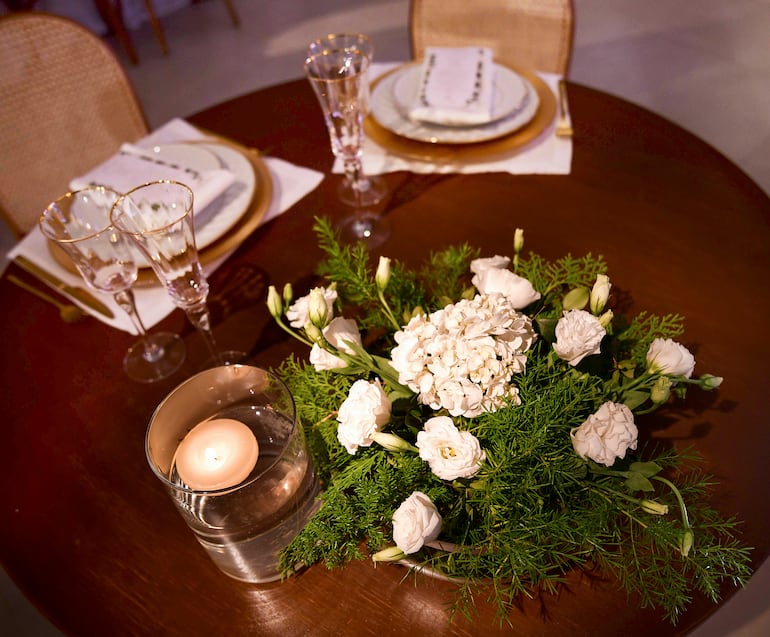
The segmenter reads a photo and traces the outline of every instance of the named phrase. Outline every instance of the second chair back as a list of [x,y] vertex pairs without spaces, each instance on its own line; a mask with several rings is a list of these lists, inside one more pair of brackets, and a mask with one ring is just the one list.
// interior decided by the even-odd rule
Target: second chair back
[[67,192],[69,181],[105,160],[119,149],[121,143],[135,141],[147,134],[147,123],[141,107],[120,63],[106,43],[82,26],[66,18],[39,12],[24,12],[0,16],[0,176],[0,213],[19,237],[31,230],[49,202]]
[[486,46],[492,49],[496,61],[516,68],[557,73],[566,76],[571,54],[573,31],[573,0],[412,0],[410,14],[410,30],[413,56],[418,59],[424,56],[425,46]]

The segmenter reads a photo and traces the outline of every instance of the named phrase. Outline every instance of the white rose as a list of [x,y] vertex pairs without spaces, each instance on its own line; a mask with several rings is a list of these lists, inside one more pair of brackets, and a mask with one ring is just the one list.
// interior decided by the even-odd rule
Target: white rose
[[505,269],[509,266],[511,259],[505,256],[495,255],[494,257],[480,258],[472,260],[470,264],[470,271],[475,274],[480,274],[491,268],[496,269]]
[[450,417],[445,416],[433,417],[424,423],[423,431],[417,434],[416,444],[421,458],[428,462],[432,472],[438,477],[445,480],[453,480],[460,477],[467,478],[477,474],[481,464],[486,458],[485,452],[481,449],[478,439],[469,432],[458,430]]
[[[361,338],[355,320],[338,317],[333,319],[323,331],[324,336],[328,342],[339,350],[352,355],[356,353],[345,342],[349,341],[361,346]],[[345,361],[327,351],[317,344],[314,344],[309,355],[309,359],[317,371],[338,369],[346,367]]]
[[577,454],[583,458],[588,458],[607,467],[613,465],[616,459],[624,457],[628,449],[636,450],[638,431],[631,411],[626,405],[607,401],[579,427],[573,429],[570,433],[573,446]]
[[[286,316],[289,321],[291,326],[300,329],[305,327],[309,320],[308,315],[310,294],[300,298],[289,307],[286,312]],[[320,292],[323,296],[328,310],[327,314],[328,318],[333,316],[333,306],[337,298],[337,294],[336,290],[322,287],[317,287],[310,292]]]
[[415,491],[405,500],[393,514],[393,538],[398,548],[406,554],[414,553],[420,550],[425,543],[437,539],[441,531],[442,519],[435,506],[425,494],[419,491]]
[[555,329],[556,341],[553,345],[554,350],[560,358],[567,361],[570,365],[575,366],[586,356],[599,353],[601,342],[607,332],[597,317],[584,310],[570,310],[563,313],[562,317],[558,322]]
[[355,454],[359,446],[369,447],[372,443],[374,434],[381,431],[382,427],[389,422],[391,413],[391,404],[379,381],[369,382],[362,379],[356,381],[351,387],[347,397],[340,407],[337,418],[339,422],[337,433],[337,438],[350,454]]
[[682,376],[690,378],[694,370],[695,360],[689,350],[680,344],[670,339],[663,339],[657,338],[651,343],[646,356],[649,372],[656,372],[669,375]]
[[509,301],[514,309],[524,308],[541,297],[540,293],[536,291],[528,280],[506,269],[488,268],[472,277],[472,283],[478,290],[482,294],[488,295],[496,292],[504,295]]

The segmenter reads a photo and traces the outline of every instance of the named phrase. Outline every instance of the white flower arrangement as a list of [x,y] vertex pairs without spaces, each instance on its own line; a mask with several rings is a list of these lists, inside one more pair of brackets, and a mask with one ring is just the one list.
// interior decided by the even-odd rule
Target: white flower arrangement
[[[289,358],[280,370],[295,395],[300,416],[324,484],[323,507],[281,556],[287,575],[296,563],[339,565],[361,556],[362,539],[375,562],[402,560],[406,556],[472,587],[492,581],[500,617],[508,618],[515,595],[536,586],[555,586],[561,573],[589,561],[617,572],[620,583],[675,619],[697,589],[716,599],[722,578],[741,584],[748,574],[748,550],[736,540],[735,520],[723,520],[704,500],[705,477],[684,478],[690,452],[651,448],[637,419],[685,395],[687,387],[715,390],[723,380],[708,373],[694,379],[695,358],[676,338],[681,332],[681,317],[641,315],[620,324],[613,311],[610,279],[600,256],[547,262],[536,255],[522,257],[523,231],[515,232],[513,257],[480,257],[466,245],[433,256],[430,267],[417,274],[382,256],[373,277],[368,272],[366,250],[340,247],[327,223],[319,219],[316,229],[329,259],[320,268],[332,281],[294,302],[291,287],[269,290],[268,307],[279,325],[311,348],[309,363]],[[474,596],[459,595],[458,608]],[[358,321],[343,315],[352,308]]]

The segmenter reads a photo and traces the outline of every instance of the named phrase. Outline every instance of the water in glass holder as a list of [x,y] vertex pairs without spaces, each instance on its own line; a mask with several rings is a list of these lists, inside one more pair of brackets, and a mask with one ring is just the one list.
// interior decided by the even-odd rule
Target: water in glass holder
[[[163,483],[182,516],[210,557],[224,573],[238,580],[256,583],[275,581],[281,577],[278,568],[279,552],[292,540],[318,508],[318,480],[297,421],[293,398],[284,383],[269,371],[247,365],[227,365],[203,371],[180,385],[165,398],[153,415],[146,435],[146,454],[152,470]],[[213,424],[213,434],[193,440],[199,432]],[[255,457],[249,450],[250,445],[259,451]],[[191,452],[191,444],[198,442],[197,451]]]

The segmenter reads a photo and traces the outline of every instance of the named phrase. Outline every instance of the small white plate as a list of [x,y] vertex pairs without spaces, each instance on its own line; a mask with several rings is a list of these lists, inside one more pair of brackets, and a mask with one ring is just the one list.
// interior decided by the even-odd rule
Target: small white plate
[[383,77],[372,90],[372,115],[379,124],[397,135],[421,142],[449,144],[467,144],[491,140],[508,134],[529,123],[536,115],[539,104],[537,92],[527,79],[503,65],[495,64],[495,93],[493,111],[493,121],[487,124],[475,126],[444,126],[412,121],[407,114],[419,88],[420,64],[411,64]]

